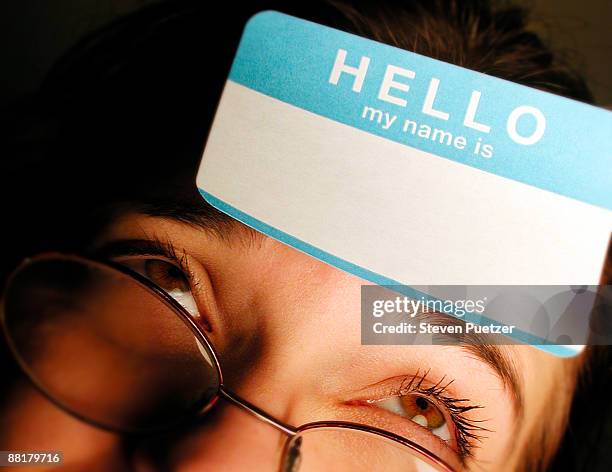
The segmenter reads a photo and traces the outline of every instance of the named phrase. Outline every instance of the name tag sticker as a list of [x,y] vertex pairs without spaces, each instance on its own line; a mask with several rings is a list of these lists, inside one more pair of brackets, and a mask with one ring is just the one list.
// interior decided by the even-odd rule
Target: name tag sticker
[[[598,286],[612,228],[612,112],[463,68],[274,11],[265,11],[254,16],[247,24],[222,95],[197,176],[197,188],[208,203],[253,228],[328,263],[379,285],[416,287],[441,286]],[[580,351],[574,346],[561,356]],[[559,354],[559,348],[542,348]]]

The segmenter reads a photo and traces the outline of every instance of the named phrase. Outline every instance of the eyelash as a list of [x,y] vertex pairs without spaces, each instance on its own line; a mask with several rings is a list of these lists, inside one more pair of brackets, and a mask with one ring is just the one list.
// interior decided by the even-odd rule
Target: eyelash
[[482,433],[491,431],[478,424],[486,420],[475,420],[466,418],[465,414],[470,411],[483,408],[479,405],[467,404],[468,399],[455,398],[449,395],[447,391],[448,387],[453,383],[453,379],[445,383],[446,377],[445,375],[436,383],[430,386],[423,385],[429,374],[430,370],[425,371],[421,376],[419,369],[414,376],[407,376],[402,380],[399,388],[392,393],[393,396],[404,396],[410,394],[419,394],[434,401],[434,404],[442,404],[450,417],[454,427],[457,446],[460,457],[464,460],[472,455],[472,449],[478,446],[475,444],[482,441],[485,437]]

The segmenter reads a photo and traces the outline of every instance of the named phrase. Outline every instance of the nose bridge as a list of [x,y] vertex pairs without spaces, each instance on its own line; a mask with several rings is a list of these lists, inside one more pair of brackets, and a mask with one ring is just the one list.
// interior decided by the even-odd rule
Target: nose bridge
[[171,470],[179,472],[194,472],[223,470],[228,472],[249,470],[256,472],[260,471],[273,472],[279,471],[284,446],[289,435],[243,408],[239,407],[233,402],[224,397],[218,403],[203,419],[200,425],[176,441],[170,454]]
[[274,417],[269,413],[264,410],[241,398],[225,386],[220,386],[220,395],[230,403],[250,414],[254,417],[278,430],[280,432],[288,436],[293,436],[296,432],[296,428]]

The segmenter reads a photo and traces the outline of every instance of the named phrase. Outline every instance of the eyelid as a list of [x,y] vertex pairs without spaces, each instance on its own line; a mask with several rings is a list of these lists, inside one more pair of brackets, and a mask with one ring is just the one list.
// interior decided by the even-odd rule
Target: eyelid
[[184,251],[180,256],[171,241],[165,241],[155,238],[150,239],[129,239],[112,241],[95,250],[93,255],[105,259],[115,259],[124,258],[130,256],[160,256],[166,258],[168,262],[173,263],[183,270],[187,273],[189,268],[186,254]]
[[[389,397],[396,396],[406,389],[411,379],[419,379],[424,378],[423,383],[424,387],[430,387],[436,384],[430,381],[424,373],[419,373],[422,371],[418,369],[412,374],[397,375],[360,389],[352,394],[351,398],[355,400],[382,400]],[[447,388],[450,395],[458,396],[458,392],[455,391],[451,382]],[[424,371],[427,373],[430,371]]]
[[169,258],[164,255],[150,254],[129,254],[131,255],[119,256],[112,258],[113,261],[121,264],[126,261],[139,261],[143,262],[150,260],[157,260],[165,262],[179,269],[188,281],[192,278],[190,275],[190,271],[186,263],[180,264],[177,260]]

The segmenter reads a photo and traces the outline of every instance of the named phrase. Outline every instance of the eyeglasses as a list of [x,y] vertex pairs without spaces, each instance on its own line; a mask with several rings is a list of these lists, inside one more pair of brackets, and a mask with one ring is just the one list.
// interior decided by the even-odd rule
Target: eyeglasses
[[420,445],[396,434],[370,426],[344,421],[313,422],[296,427],[285,424],[237,395],[224,385],[222,369],[219,359],[198,318],[189,312],[170,295],[145,277],[118,264],[65,254],[43,254],[27,260],[11,275],[5,288],[2,307],[2,323],[9,346],[21,368],[37,388],[59,407],[82,420],[99,427],[122,433],[150,433],[173,428],[206,414],[220,399],[224,399],[272,426],[286,436],[279,467],[282,472],[337,471],[452,471],[449,465]]

